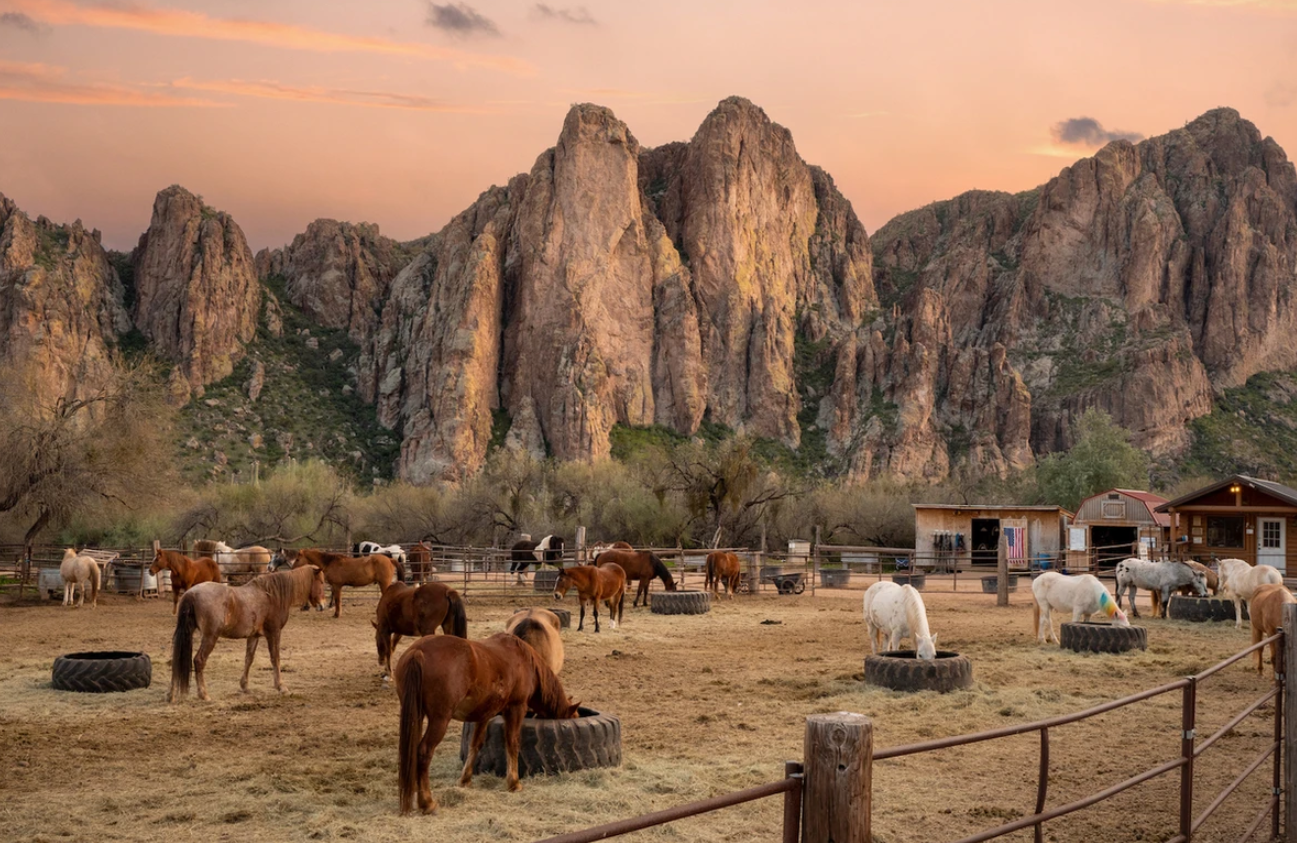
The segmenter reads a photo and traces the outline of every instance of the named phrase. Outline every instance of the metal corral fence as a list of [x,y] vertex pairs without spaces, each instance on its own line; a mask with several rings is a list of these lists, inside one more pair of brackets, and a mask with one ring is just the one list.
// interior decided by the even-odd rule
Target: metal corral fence
[[[1297,723],[1297,694],[1286,694],[1286,676],[1297,674],[1297,647],[1283,646],[1297,634],[1297,605],[1284,606],[1284,629],[1197,674],[1078,712],[1010,727],[873,751],[871,718],[844,712],[808,717],[803,763],[786,763],[784,780],[633,818],[548,838],[541,843],[590,843],[782,793],[784,797],[782,841],[792,843],[867,843],[871,840],[873,763],[1032,733],[1039,735],[1039,762],[1035,804],[1030,815],[962,837],[957,843],[980,843],[1031,827],[1036,843],[1043,843],[1044,824],[1105,801],[1148,780],[1179,770],[1180,784],[1176,834],[1167,843],[1190,843],[1205,822],[1245,780],[1271,759],[1272,788],[1259,813],[1236,840],[1247,843],[1269,817],[1268,839],[1297,843],[1297,824],[1293,820],[1297,797],[1292,784],[1297,768],[1297,731],[1284,725]],[[1051,731],[1176,691],[1181,692],[1180,755],[1097,792],[1047,810]],[[1201,741],[1197,740],[1198,686],[1229,666],[1273,642],[1279,647],[1273,688],[1235,714],[1216,732]],[[1195,815],[1195,767],[1196,760],[1268,702],[1273,702],[1273,737],[1236,778]],[[1281,795],[1285,797],[1286,837],[1281,838]]]

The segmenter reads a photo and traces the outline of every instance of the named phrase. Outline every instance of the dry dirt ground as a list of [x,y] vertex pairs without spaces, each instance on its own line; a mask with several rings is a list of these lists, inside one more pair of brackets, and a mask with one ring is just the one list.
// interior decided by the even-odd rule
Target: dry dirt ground
[[[1148,619],[1149,651],[1122,655],[1080,655],[1036,643],[1030,632],[1030,595],[1024,587],[1008,609],[995,609],[993,595],[929,591],[925,596],[940,646],[972,657],[976,684],[968,692],[906,694],[870,688],[860,681],[867,646],[858,590],[786,597],[767,595],[725,601],[703,616],[663,616],[629,608],[622,629],[564,633],[568,661],[561,678],[574,699],[622,718],[624,766],[525,782],[523,791],[512,795],[493,776],[479,777],[470,790],[453,785],[459,768],[456,728],[434,757],[431,782],[442,807],[436,816],[399,817],[396,808],[397,700],[380,680],[370,622],[375,594],[347,597],[340,621],[318,612],[295,615],[284,632],[285,695],[273,693],[266,650],[261,648],[248,695],[238,692],[243,642],[221,642],[208,667],[211,702],[165,703],[173,622],[169,601],[105,595],[96,610],[69,610],[52,603],[0,606],[0,838],[8,840],[201,840],[526,841],[780,779],[785,759],[800,759],[806,715],[847,709],[872,716],[879,748],[991,728],[1071,712],[1198,671],[1248,645],[1248,632],[1226,624],[1194,624]],[[887,843],[952,840],[1030,812],[1034,804],[1038,739],[1029,735],[874,765],[875,839]],[[1179,748],[1179,693],[1053,731],[1049,806],[1072,801],[1176,755]],[[1176,830],[1178,773],[1046,827],[1046,840],[1164,840]],[[143,649],[154,661],[154,684],[146,690],[101,696],[52,691],[50,665],[58,654],[89,649]],[[779,840],[779,797],[640,833],[636,838],[717,841]],[[1198,761],[1196,810],[1201,811],[1262,747],[1273,729],[1269,705]],[[1198,734],[1204,737],[1270,686],[1248,664],[1232,666],[1201,688]],[[1233,840],[1255,815],[1270,787],[1268,763],[1205,826],[1198,841]],[[469,598],[470,636],[498,632],[513,608],[549,602],[526,586],[512,598]],[[1030,840],[1026,831],[1005,839]]]

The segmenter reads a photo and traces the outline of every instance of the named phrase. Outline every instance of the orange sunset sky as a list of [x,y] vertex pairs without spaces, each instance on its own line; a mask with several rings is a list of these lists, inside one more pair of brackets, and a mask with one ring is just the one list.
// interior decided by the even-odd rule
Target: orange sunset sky
[[515,0],[326,2],[322,0],[0,0],[0,189],[30,214],[101,228],[107,245],[129,249],[147,226],[155,191],[179,182],[235,216],[253,248],[282,245],[317,216],[378,222],[387,235],[406,240],[437,230],[488,186],[530,169],[537,155],[554,143],[570,103],[590,101],[610,106],[646,147],[689,138],[718,100],[735,93],[749,98],[792,132],[802,157],[829,170],[871,233],[895,214],[973,188],[1020,190],[1035,186],[1117,135],[1151,136],[1173,129],[1214,106],[1231,105],[1297,155],[1297,0],[886,0],[879,2],[693,0],[549,2]]

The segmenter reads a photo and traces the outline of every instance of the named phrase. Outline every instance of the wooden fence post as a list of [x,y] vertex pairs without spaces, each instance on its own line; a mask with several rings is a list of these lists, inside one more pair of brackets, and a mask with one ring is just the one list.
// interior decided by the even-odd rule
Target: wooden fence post
[[819,549],[821,534],[821,528],[817,524],[814,529],[811,552],[812,557],[811,564],[811,592],[814,597],[816,588],[816,580],[819,576],[819,572],[821,567],[820,553]]
[[1009,580],[1007,550],[1007,537],[1002,531],[997,546],[997,607],[1009,607],[1009,593],[1008,584]]
[[1282,715],[1283,738],[1284,814],[1285,842],[1297,843],[1297,729],[1293,729],[1297,721],[1297,697],[1288,681],[1289,677],[1297,676],[1297,603],[1283,605],[1282,617],[1284,634],[1283,660],[1284,708]]
[[591,561],[587,558],[586,551],[586,529],[583,525],[576,528],[575,539],[576,553],[575,557],[578,564],[585,564]]
[[804,789],[802,807],[803,843],[871,843],[872,721],[864,715],[846,712],[829,713],[807,717],[804,748]]

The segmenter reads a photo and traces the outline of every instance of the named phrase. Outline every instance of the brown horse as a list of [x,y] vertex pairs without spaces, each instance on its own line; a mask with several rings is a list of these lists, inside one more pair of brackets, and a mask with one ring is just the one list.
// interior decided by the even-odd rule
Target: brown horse
[[524,640],[535,650],[542,660],[556,675],[561,672],[565,658],[561,635],[561,621],[555,613],[541,608],[531,608],[516,612],[506,623],[506,631]]
[[739,586],[741,578],[741,564],[737,555],[731,552],[721,551],[712,551],[706,558],[706,567],[705,590],[710,589],[714,600],[718,598],[719,587],[723,584],[728,597],[732,599]]
[[407,554],[407,560],[409,565],[411,578],[420,583],[424,582],[432,571],[431,560],[431,548],[425,543],[421,541],[408,549]]
[[183,592],[202,582],[222,582],[221,570],[214,560],[208,557],[192,559],[179,552],[161,549],[157,552],[149,573],[155,576],[162,570],[169,570],[171,574],[171,588],[173,595],[173,615],[178,613],[178,605]]
[[624,596],[626,585],[626,572],[616,563],[608,563],[603,566],[578,566],[561,569],[553,594],[556,600],[561,600],[572,587],[577,588],[580,605],[580,620],[577,631],[583,630],[586,602],[592,603],[596,633],[600,632],[598,605],[601,599],[607,604],[612,625],[615,630],[624,612]]
[[638,587],[632,608],[638,607],[641,596],[645,606],[649,606],[649,588],[653,577],[661,578],[667,592],[677,592],[677,585],[668,569],[658,556],[651,552],[620,549],[612,549],[599,554],[593,562],[597,567],[612,564],[619,565],[625,573],[628,581],[638,581]]
[[[167,701],[173,702],[188,695],[191,668],[196,675],[200,700],[209,700],[203,670],[219,638],[244,638],[248,640],[240,688],[246,692],[250,669],[260,637],[266,637],[274,672],[274,688],[282,692],[279,652],[280,635],[293,607],[305,599],[317,604],[323,600],[324,573],[317,567],[310,566],[292,571],[262,575],[241,586],[234,586],[213,582],[201,583],[190,588],[181,600],[173,639],[172,680]],[[196,628],[202,631],[202,641],[197,655],[193,655],[193,634]]]
[[421,636],[434,634],[439,626],[445,634],[467,638],[467,619],[463,601],[458,592],[438,581],[413,587],[395,580],[385,588],[378,603],[375,620],[371,621],[375,629],[379,664],[384,667],[384,680],[390,676],[392,655],[402,636]]
[[[1254,645],[1273,634],[1283,626],[1282,612],[1285,604],[1297,602],[1297,598],[1283,584],[1266,584],[1257,588],[1248,606],[1251,621],[1252,641]],[[1272,672],[1277,671],[1278,641],[1270,644]],[[1258,674],[1263,674],[1263,652],[1259,648],[1256,652],[1256,663]]]
[[560,681],[529,645],[509,633],[498,633],[482,641],[470,641],[451,636],[425,636],[414,643],[399,660],[394,673],[400,704],[399,755],[398,773],[400,810],[404,814],[411,810],[417,790],[418,809],[427,814],[438,808],[430,789],[428,774],[432,754],[445,736],[451,718],[476,724],[459,784],[466,787],[471,783],[473,768],[488,731],[488,721],[503,713],[507,769],[506,783],[510,791],[520,790],[517,761],[523,719],[528,709],[547,719],[568,719],[576,717],[578,704],[569,700]]
[[[331,591],[330,604],[334,609],[334,618],[340,617],[341,591],[344,586],[361,587],[377,583],[382,591],[398,577],[398,563],[386,555],[377,554],[368,556],[358,557],[312,549],[298,550],[291,562],[293,568],[311,565],[322,568]],[[284,558],[288,558],[288,551],[282,551]]]

